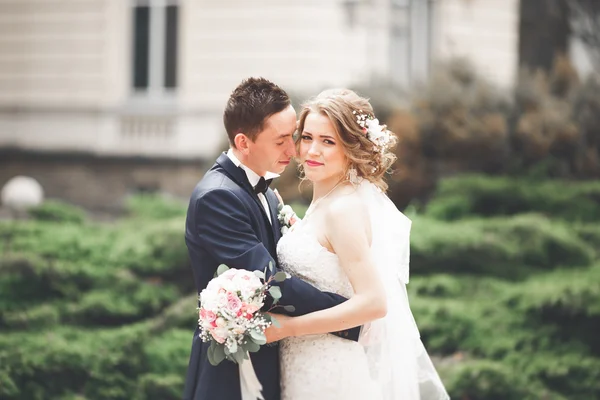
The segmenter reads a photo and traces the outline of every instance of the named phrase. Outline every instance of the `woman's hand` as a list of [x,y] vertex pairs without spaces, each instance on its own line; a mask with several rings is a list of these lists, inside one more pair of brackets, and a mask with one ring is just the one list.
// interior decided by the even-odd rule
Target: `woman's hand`
[[280,327],[277,327],[273,324],[265,330],[265,335],[267,339],[267,343],[271,343],[276,342],[283,339],[287,337],[293,336],[293,318],[282,314],[274,314],[268,313],[272,318],[276,319]]

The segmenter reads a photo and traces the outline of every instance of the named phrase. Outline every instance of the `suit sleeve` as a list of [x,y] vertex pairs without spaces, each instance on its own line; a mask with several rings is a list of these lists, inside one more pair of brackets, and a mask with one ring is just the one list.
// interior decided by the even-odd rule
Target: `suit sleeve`
[[[231,191],[226,189],[215,189],[198,198],[195,205],[196,228],[200,239],[205,245],[205,249],[219,262],[225,264],[231,268],[263,271],[270,261],[278,265],[259,239],[252,228],[247,205]],[[282,294],[281,304],[294,306],[295,312],[285,312],[281,307],[273,311],[284,313],[293,316],[297,316],[333,307],[348,299],[334,293],[323,292],[298,278],[293,277],[282,282],[273,284],[280,286]],[[346,331],[332,333],[338,336],[351,340],[357,341],[360,331],[360,326]]]

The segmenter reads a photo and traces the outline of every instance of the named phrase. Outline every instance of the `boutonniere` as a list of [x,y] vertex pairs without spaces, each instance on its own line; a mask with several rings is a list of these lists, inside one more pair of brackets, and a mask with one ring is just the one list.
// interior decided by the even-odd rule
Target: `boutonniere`
[[289,232],[290,232],[294,224],[298,222],[300,219],[293,210],[291,206],[280,203],[278,206],[278,219],[280,223],[281,227],[281,233],[284,235]]

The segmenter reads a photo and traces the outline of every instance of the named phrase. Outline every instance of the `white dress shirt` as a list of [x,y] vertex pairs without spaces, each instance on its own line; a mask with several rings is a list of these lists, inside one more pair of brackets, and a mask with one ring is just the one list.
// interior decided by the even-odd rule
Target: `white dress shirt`
[[[261,177],[256,173],[252,170],[240,162],[238,158],[234,155],[232,150],[228,149],[227,155],[232,162],[238,167],[242,168],[245,172],[249,182],[253,188],[258,183]],[[266,197],[263,193],[258,193],[258,197],[262,205],[271,224],[272,223],[269,206]],[[271,172],[267,172],[264,177],[266,179],[273,179],[279,177],[279,175]]]

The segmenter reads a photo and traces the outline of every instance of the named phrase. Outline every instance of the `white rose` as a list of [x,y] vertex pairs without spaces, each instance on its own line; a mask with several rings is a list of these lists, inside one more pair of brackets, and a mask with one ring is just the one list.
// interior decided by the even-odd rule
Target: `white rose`
[[234,333],[239,335],[244,333],[245,332],[245,328],[238,326],[237,326],[233,328],[233,331]]
[[376,119],[370,119],[366,121],[366,124],[369,129],[375,128],[379,127],[379,123],[378,119],[374,118]]
[[289,228],[287,226],[283,226],[281,229],[281,232],[284,236],[287,232],[288,234]]

